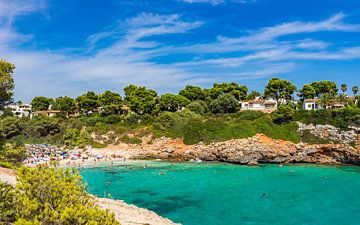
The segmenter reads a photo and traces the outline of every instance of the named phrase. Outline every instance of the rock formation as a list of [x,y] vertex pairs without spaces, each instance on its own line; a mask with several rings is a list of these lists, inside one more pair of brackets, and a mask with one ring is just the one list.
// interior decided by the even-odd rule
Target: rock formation
[[220,161],[233,163],[254,165],[260,163],[316,163],[327,164],[346,163],[360,165],[360,147],[359,143],[355,147],[348,144],[323,144],[311,145],[303,143],[296,144],[286,141],[272,139],[260,134],[258,134],[253,137],[249,138],[232,140],[214,143],[208,145],[201,143],[193,145],[184,145],[181,139],[172,139],[163,137],[154,140],[151,144],[131,145],[119,145],[111,146],[100,151],[104,154],[110,154],[133,159],[156,159],[186,161],[194,161],[198,160],[207,161]]

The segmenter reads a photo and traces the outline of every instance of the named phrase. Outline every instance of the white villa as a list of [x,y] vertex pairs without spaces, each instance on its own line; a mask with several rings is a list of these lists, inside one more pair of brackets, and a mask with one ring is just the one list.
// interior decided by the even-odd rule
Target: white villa
[[[346,106],[347,104],[347,102],[341,102],[338,100],[332,100],[328,105],[322,104],[320,99],[305,99],[303,104],[303,108],[306,110],[310,110],[327,109],[331,109],[342,108]],[[353,101],[356,105],[358,100],[354,97],[350,96],[347,96],[346,99],[348,101]]]
[[303,105],[305,110],[312,110],[323,109],[327,107],[325,105],[324,107],[321,103],[320,105],[320,99],[305,99]]
[[257,98],[254,100],[240,102],[240,110],[251,110],[267,112],[271,112],[276,110],[278,105],[277,101],[273,99],[269,99],[263,100],[259,98]]
[[21,118],[22,117],[30,117],[31,119],[32,115],[31,110],[32,108],[30,104],[16,103],[15,104],[11,104],[4,107],[12,111],[13,115]]

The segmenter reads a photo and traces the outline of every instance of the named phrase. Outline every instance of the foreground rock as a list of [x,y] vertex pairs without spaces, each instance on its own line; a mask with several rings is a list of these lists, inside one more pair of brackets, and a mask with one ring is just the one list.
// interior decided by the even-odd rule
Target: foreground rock
[[[177,225],[169,220],[162,217],[151,211],[145,209],[139,208],[133,205],[129,205],[122,201],[103,198],[94,198],[99,206],[104,209],[108,209],[114,213],[116,218],[121,225],[140,225],[138,224],[145,225]],[[6,183],[16,187],[16,175],[14,171],[10,169],[2,168],[0,166],[0,182]]]
[[119,221],[121,225],[137,225],[141,224],[156,225],[176,225],[171,221],[161,217],[155,213],[151,211],[145,209],[139,208],[133,205],[129,205],[122,201],[103,198],[95,198],[99,206],[104,209],[108,209],[115,213],[115,218]]
[[195,145],[185,145],[181,139],[159,138],[154,140],[151,144],[131,145],[124,144],[111,146],[100,150],[93,150],[102,154],[115,155],[126,158],[135,159],[157,159],[187,161],[220,161],[243,164],[255,165],[259,163],[314,163],[329,164],[346,163],[360,165],[360,145],[354,147],[347,144],[326,144],[310,145],[302,143],[296,144],[286,141],[272,139],[260,134],[250,138],[232,140],[209,144],[208,145],[200,143]]

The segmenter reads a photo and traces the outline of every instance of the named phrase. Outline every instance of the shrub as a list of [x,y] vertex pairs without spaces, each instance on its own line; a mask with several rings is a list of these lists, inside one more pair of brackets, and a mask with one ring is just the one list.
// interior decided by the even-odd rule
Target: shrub
[[[85,191],[86,187],[82,183],[80,175],[73,170],[63,170],[55,168],[49,168],[45,166],[40,166],[36,168],[31,168],[23,167],[18,172],[18,183],[15,191],[12,191],[9,186],[0,185],[0,193],[6,197],[0,199],[0,207],[5,208],[5,211],[1,210],[0,216],[4,216],[6,222],[15,222],[15,224],[102,224],[106,225],[119,224],[115,219],[113,214],[108,211],[103,211],[96,205],[94,201]],[[15,214],[8,213],[10,207]]]
[[196,113],[199,114],[203,115],[208,112],[208,108],[205,102],[203,101],[193,101],[195,102],[191,102],[189,105],[188,104],[186,108],[191,111]]

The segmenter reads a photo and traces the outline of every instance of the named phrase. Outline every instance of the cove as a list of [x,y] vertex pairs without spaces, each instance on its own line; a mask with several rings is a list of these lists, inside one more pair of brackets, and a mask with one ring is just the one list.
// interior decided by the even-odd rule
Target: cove
[[160,215],[178,223],[186,225],[197,225],[204,224],[211,225],[242,224],[277,224],[281,225],[300,224],[360,224],[360,167],[352,166],[323,166],[302,164],[294,165],[285,165],[281,168],[277,165],[262,165],[258,167],[253,167],[222,163],[178,163],[143,161],[136,161],[114,166],[111,168],[107,166],[82,169],[81,174],[88,185],[88,192],[101,197],[110,194],[112,198],[124,200],[128,203],[154,211]]

